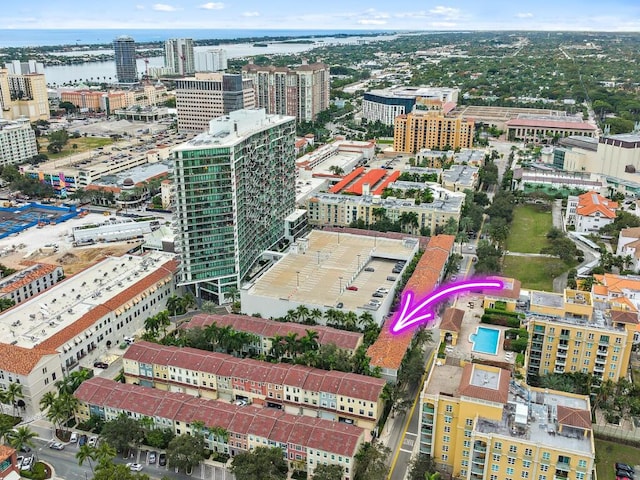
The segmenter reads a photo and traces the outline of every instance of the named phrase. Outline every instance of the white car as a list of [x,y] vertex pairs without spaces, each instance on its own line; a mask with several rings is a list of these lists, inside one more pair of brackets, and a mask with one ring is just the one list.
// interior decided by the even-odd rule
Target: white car
[[97,445],[97,441],[98,441],[97,437],[94,436],[90,438],[88,442],[88,446],[93,447],[95,447]]
[[388,294],[389,293],[389,289],[388,288],[380,287],[377,290],[377,292],[384,294]]
[[131,471],[140,472],[143,468],[144,467],[140,464],[134,463],[127,463],[126,465],[130,470]]
[[33,461],[33,457],[25,457],[22,462],[20,468],[20,470],[30,470]]

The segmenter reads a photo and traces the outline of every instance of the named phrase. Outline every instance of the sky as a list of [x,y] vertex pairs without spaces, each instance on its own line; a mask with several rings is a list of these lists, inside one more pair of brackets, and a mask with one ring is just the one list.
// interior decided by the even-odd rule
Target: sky
[[164,0],[147,2],[139,0],[110,0],[102,2],[93,0],[29,0],[25,1],[3,1],[0,29],[106,29],[115,28],[148,29],[169,28],[173,29],[196,28],[230,29],[373,30],[509,30],[640,31],[640,0],[463,0],[455,1],[385,0],[325,0],[321,1],[265,0],[208,1]]

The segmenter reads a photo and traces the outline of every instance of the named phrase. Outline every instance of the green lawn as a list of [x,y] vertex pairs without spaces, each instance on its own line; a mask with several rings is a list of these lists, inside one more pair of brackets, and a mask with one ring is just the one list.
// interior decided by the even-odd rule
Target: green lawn
[[[53,154],[48,152],[47,149],[48,142],[46,137],[42,137],[38,140],[40,147],[39,153],[47,154],[49,159],[56,159],[91,150],[95,148],[102,147],[113,143],[113,138],[93,137],[69,138],[68,142],[60,153]],[[74,143],[78,148],[73,148]]]
[[515,208],[513,220],[511,226],[506,248],[509,251],[525,253],[540,253],[540,249],[546,245],[546,235],[552,226],[552,215],[550,211],[546,212],[541,210],[537,205],[524,205]]
[[638,460],[640,457],[640,449],[633,447],[603,440],[595,439],[595,445],[597,462],[596,467],[598,480],[615,480],[614,464],[617,462],[625,463],[633,466],[639,463]]
[[570,267],[557,258],[507,256],[503,257],[503,276],[511,278],[515,278],[521,281],[522,288],[549,291],[553,291],[553,278],[568,270]]

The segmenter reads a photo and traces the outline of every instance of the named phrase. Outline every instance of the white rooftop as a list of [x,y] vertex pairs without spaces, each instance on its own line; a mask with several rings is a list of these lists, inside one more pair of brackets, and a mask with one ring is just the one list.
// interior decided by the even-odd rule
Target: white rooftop
[[144,256],[126,255],[119,257],[109,257],[97,264],[57,284],[51,288],[5,312],[0,315],[0,337],[5,342],[27,348],[32,348],[73,323],[97,306],[103,304],[133,285],[152,272],[162,267],[163,264],[172,259],[173,255],[161,252],[151,252]]

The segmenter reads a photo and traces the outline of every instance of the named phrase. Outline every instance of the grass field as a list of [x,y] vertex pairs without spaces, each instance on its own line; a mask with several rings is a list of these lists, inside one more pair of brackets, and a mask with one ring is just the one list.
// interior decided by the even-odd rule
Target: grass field
[[507,256],[503,257],[503,275],[510,278],[515,278],[521,281],[523,288],[549,291],[553,291],[553,278],[561,274],[570,268],[558,258]]
[[[69,138],[68,142],[60,153],[52,154],[47,151],[48,140],[44,137],[42,137],[38,140],[40,147],[39,153],[47,154],[50,160],[51,159],[61,158],[79,153],[85,152],[97,148],[114,143],[112,138],[93,137]],[[74,143],[78,148],[73,148]]]
[[640,449],[625,445],[597,439],[595,439],[595,445],[597,461],[596,466],[598,480],[615,480],[614,464],[617,462],[625,463],[634,466],[640,462]]
[[537,206],[529,205],[515,207],[513,220],[511,226],[506,249],[513,252],[530,253],[540,253],[540,249],[546,245],[546,235],[552,226],[552,215],[550,211],[543,211]]

